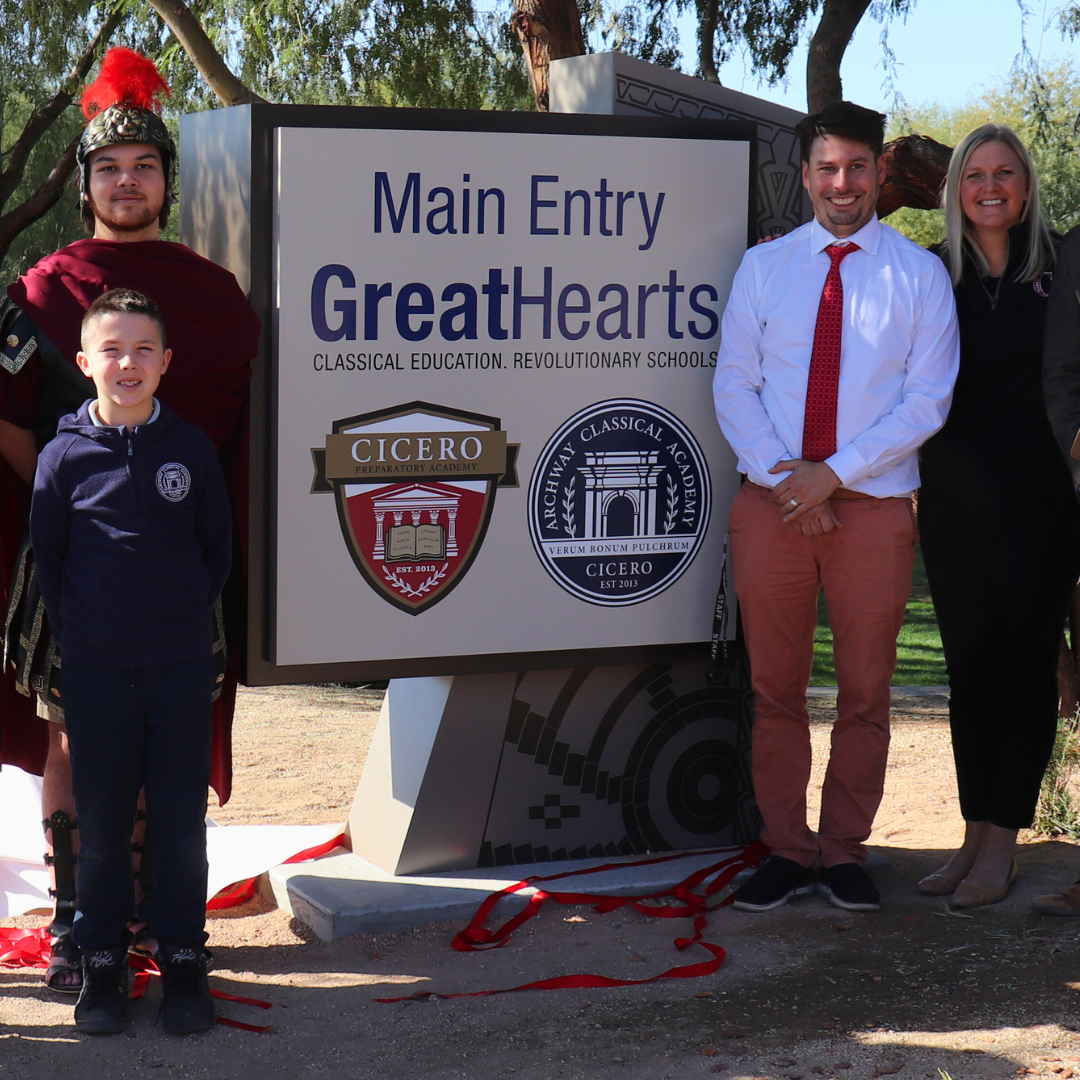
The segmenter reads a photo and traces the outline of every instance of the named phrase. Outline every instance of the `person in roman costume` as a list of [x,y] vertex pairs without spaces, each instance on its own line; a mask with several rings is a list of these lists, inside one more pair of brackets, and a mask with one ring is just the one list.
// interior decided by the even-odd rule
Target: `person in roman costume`
[[[3,691],[0,697],[1,760],[43,776],[43,817],[55,881],[56,911],[51,925],[52,959],[45,981],[54,990],[76,994],[81,986],[80,959],[69,933],[77,908],[73,868],[78,848],[77,819],[71,793],[69,754],[63,722],[61,676],[33,579],[33,558],[25,537],[29,494],[38,452],[54,436],[58,420],[93,395],[93,385],[76,367],[81,317],[95,298],[111,288],[133,288],[156,300],[169,327],[173,362],[161,401],[212,438],[227,480],[234,514],[234,567],[217,617],[221,688],[215,704],[211,784],[224,804],[231,788],[231,728],[241,651],[247,498],[248,384],[259,341],[260,321],[231,273],[182,245],[159,238],[175,196],[177,157],[174,141],[160,114],[160,99],[169,89],[150,59],[116,46],[105,55],[98,78],[85,90],[81,104],[88,121],[77,150],[77,179],[82,218],[89,236],[46,256],[9,287],[0,304],[0,586],[10,591],[0,598],[7,613]],[[146,886],[152,870],[144,864],[141,877]]]

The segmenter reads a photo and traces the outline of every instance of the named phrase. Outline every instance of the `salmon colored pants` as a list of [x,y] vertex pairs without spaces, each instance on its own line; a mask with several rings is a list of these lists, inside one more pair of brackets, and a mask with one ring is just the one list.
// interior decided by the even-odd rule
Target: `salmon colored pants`
[[[896,660],[896,638],[903,621],[918,535],[910,498],[832,500],[832,506],[843,527],[821,536],[804,537],[782,521],[784,513],[767,489],[746,482],[735,499],[730,521],[733,572],[751,668],[756,710],[752,744],[754,790],[764,823],[762,838],[774,852],[808,867],[820,856],[823,867],[866,860],[866,841],[882,796],[889,743],[890,686]],[[824,588],[834,643],[838,719],[834,722],[817,836],[808,827],[806,795],[811,769],[811,747],[806,698],[812,665],[818,594]]]

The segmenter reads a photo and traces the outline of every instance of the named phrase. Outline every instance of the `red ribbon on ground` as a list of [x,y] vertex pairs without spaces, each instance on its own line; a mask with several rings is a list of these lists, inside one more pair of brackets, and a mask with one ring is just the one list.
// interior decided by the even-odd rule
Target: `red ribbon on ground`
[[[225,887],[207,902],[207,911],[221,910],[239,906],[251,899],[255,894],[257,886],[257,878],[250,878]],[[285,860],[285,864],[291,864],[309,860],[328,853],[343,844],[345,838],[343,833],[328,841],[303,850]]]
[[[712,906],[708,900],[723,889],[743,870],[760,864],[770,850],[759,841],[718,862],[696,871],[675,885],[659,892],[635,897],[615,897],[575,892],[557,892],[538,889],[522,911],[493,931],[483,925],[499,901],[539,882],[549,882],[625,868],[662,864],[684,858],[727,853],[730,849],[682,853],[627,863],[613,863],[546,876],[534,875],[487,897],[468,926],[454,937],[451,947],[462,952],[479,951],[506,946],[513,932],[536,915],[549,898],[560,904],[590,904],[600,915],[628,906],[652,918],[693,918],[693,936],[676,938],[674,943],[679,952],[696,943],[710,953],[712,960],[679,966],[642,980],[622,980],[594,974],[584,973],[535,981],[510,988],[446,994],[427,991],[401,997],[373,999],[380,1004],[434,998],[476,997],[534,989],[599,988],[640,985],[673,978],[697,978],[716,972],[727,955],[721,946],[702,940],[709,913],[731,903],[731,894]],[[678,903],[662,905],[649,902],[671,896]],[[700,892],[693,891],[704,882],[708,882]]]
[[44,927],[32,929],[12,928],[0,928],[0,966],[39,968],[47,968],[51,953],[48,930]]
[[[47,927],[29,929],[0,927],[0,966],[46,969],[52,955]],[[209,911],[236,907],[254,897],[257,881],[255,877],[234,884],[222,890],[206,904]],[[132,1000],[144,997],[150,976],[158,976],[160,972],[153,960],[147,957],[132,955],[129,962],[135,973],[131,995]],[[303,850],[288,858],[285,863],[299,863],[325,854],[343,844],[344,834],[340,834],[329,841]],[[271,1003],[258,999],[243,997],[212,989],[211,994],[217,999],[270,1009]],[[259,1033],[269,1031],[270,1026],[257,1026],[218,1016],[217,1022],[223,1025]]]

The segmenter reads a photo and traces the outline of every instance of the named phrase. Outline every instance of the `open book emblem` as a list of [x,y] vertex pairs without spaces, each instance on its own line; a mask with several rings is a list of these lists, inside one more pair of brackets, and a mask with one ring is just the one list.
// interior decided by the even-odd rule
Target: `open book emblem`
[[323,447],[312,448],[315,471],[312,493],[335,493],[340,527],[354,562],[371,587],[391,604],[414,615],[444,598],[464,577],[483,543],[498,486],[517,486],[515,467],[517,445],[508,444],[499,419],[418,401],[335,421]]

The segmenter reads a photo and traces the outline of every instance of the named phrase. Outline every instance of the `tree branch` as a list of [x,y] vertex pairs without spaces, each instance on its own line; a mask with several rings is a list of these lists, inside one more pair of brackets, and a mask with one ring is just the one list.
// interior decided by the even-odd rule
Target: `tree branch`
[[14,239],[24,230],[51,210],[60,199],[75,166],[76,152],[81,137],[81,133],[69,145],[49,175],[37,189],[15,209],[0,217],[0,262],[4,259]]
[[256,94],[234,75],[188,6],[180,0],[145,0],[162,19],[188,55],[206,82],[224,105],[229,106],[260,102],[265,103],[266,99]]
[[76,93],[95,62],[98,54],[111,37],[123,17],[125,5],[117,3],[92,40],[76,62],[58,91],[49,101],[34,110],[7,156],[9,160],[0,177],[0,211],[21,183],[31,153],[45,132],[73,101]]
[[719,85],[720,81],[715,61],[715,37],[718,21],[719,0],[698,0],[699,25],[698,32],[699,54],[699,65],[702,77],[706,81]]
[[807,91],[808,111],[812,114],[820,112],[827,104],[842,100],[842,87],[840,75],[840,66],[843,55],[860,20],[869,6],[870,0],[825,0],[821,19],[810,44],[807,60]]

